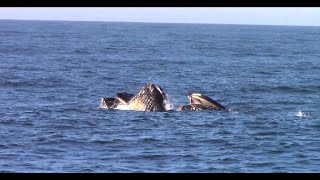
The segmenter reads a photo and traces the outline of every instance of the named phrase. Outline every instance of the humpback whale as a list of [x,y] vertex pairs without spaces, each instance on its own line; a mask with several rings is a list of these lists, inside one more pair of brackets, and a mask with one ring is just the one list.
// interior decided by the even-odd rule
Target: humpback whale
[[133,95],[125,92],[116,94],[116,98],[101,98],[100,104],[99,108],[115,109],[119,109],[119,107],[126,110],[143,111],[166,111],[165,105],[166,105],[167,100],[167,96],[159,85],[156,85],[152,83],[148,83],[135,95]]
[[[117,93],[115,98],[111,97],[112,98],[101,98],[99,108],[108,109],[135,110],[133,111],[167,111],[166,107],[167,101],[167,97],[162,88],[158,85],[152,83],[148,83],[135,95],[125,92]],[[179,111],[187,111],[185,110],[193,111],[206,110],[229,111],[225,107],[216,101],[205,95],[200,93],[192,93],[188,95],[189,105],[181,106],[176,109]]]
[[224,106],[207,96],[200,93],[192,93],[188,95],[190,105],[187,105],[178,107],[178,111],[189,110],[195,111],[204,110],[212,110],[223,111],[227,111],[227,110]]

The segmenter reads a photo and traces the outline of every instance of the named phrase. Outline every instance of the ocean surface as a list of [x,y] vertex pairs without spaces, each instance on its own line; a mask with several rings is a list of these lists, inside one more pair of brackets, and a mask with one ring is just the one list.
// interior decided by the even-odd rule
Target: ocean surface
[[[30,21],[0,20],[0,172],[147,172],[207,172],[211,173],[258,172],[320,172],[320,27],[186,24],[44,21]],[[114,97],[117,92],[126,92],[135,94],[147,83],[154,83],[160,85],[168,96],[174,110],[169,112],[145,112],[99,109],[100,97]],[[201,92],[229,108],[231,112],[205,111],[176,111],[177,106],[189,104],[187,95],[192,92]]]

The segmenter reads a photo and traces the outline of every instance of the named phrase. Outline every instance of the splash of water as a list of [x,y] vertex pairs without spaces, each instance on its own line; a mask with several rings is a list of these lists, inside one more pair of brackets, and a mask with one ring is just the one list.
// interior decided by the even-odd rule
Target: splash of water
[[309,117],[310,116],[309,113],[304,112],[300,110],[296,113],[295,112],[295,116],[302,117]]
[[171,103],[171,101],[168,94],[167,95],[166,94],[167,98],[165,106],[166,111],[170,111],[174,109],[174,105],[172,101]]
[[123,110],[129,110],[127,105],[119,105],[114,109]]

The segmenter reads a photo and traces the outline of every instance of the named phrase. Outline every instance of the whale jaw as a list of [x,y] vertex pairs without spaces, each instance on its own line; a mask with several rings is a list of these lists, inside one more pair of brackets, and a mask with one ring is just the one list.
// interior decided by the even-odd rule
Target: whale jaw
[[141,89],[137,95],[132,98],[128,104],[128,108],[129,110],[142,111],[166,111],[165,107],[167,99],[166,95],[163,91],[161,87],[156,85],[152,83],[148,83]]
[[192,111],[207,110],[213,110],[222,111],[226,111],[227,109],[219,103],[215,101],[209,97],[199,93],[192,93],[188,96],[190,104],[191,105],[187,105],[178,107],[178,111],[188,110]]
[[102,97],[100,100],[100,103],[99,108],[102,109],[113,109],[117,108],[117,107],[120,102],[118,99],[114,98],[106,98]]

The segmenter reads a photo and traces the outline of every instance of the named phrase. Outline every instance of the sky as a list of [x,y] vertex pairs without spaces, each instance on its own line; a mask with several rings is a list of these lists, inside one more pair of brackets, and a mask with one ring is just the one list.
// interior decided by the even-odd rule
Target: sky
[[140,22],[182,23],[198,23],[221,24],[242,24],[265,25],[283,25],[306,26],[320,26],[320,7],[290,7],[286,8],[280,7],[226,7],[146,7],[82,7],[78,8],[60,7],[6,7],[2,7],[0,10],[0,19],[34,20],[57,20],[80,21],[95,21]]

